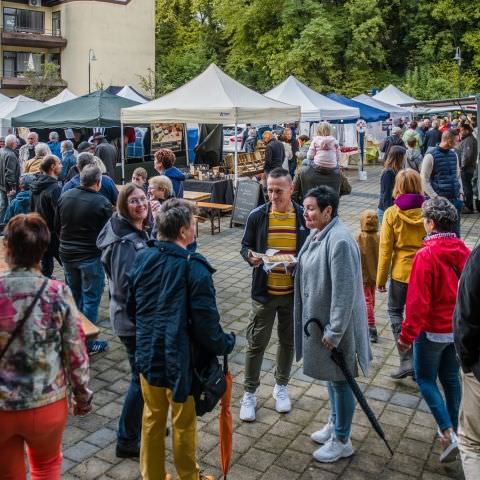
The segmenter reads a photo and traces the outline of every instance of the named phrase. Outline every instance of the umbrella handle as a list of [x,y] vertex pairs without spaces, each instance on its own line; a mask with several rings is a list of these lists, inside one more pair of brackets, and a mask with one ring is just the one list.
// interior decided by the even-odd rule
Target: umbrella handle
[[319,328],[323,336],[324,330],[324,328],[319,319],[315,318],[311,318],[305,323],[304,328],[304,332],[307,337],[310,337],[310,333],[308,329],[308,328],[311,323],[315,323]]

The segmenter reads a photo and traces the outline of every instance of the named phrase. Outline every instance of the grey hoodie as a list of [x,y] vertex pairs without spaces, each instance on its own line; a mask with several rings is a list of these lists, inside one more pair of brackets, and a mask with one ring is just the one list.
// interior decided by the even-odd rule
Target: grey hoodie
[[109,281],[110,303],[110,318],[114,333],[119,336],[135,336],[135,326],[128,318],[126,307],[128,284],[128,274],[138,251],[146,247],[146,243],[149,239],[148,233],[137,230],[128,220],[116,213],[109,220],[99,234],[97,241],[97,246],[101,251],[101,260]]

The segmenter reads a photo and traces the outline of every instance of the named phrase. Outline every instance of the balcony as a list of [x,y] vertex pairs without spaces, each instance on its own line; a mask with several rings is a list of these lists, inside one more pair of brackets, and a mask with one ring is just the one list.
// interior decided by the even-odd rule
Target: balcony
[[49,48],[64,48],[67,44],[67,39],[61,36],[60,31],[50,32],[28,31],[25,29],[20,30],[8,29],[9,30],[2,29],[1,34],[1,44],[7,46]]
[[[1,77],[1,88],[6,89],[23,89],[31,85],[31,80],[20,73],[16,75],[12,72],[5,72],[5,76]],[[51,84],[52,87],[60,87],[67,88],[67,82],[62,79]]]

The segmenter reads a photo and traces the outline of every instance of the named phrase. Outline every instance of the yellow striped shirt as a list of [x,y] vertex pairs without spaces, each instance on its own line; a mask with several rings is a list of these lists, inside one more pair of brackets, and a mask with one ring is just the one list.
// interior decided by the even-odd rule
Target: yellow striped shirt
[[[285,213],[275,212],[269,212],[269,224],[267,242],[267,248],[272,249],[279,250],[278,254],[289,254],[296,255],[296,212],[294,210]],[[294,287],[294,281],[292,275],[286,273],[284,267],[280,267],[272,270],[268,275],[267,281],[268,293],[271,295],[285,295],[293,293]]]

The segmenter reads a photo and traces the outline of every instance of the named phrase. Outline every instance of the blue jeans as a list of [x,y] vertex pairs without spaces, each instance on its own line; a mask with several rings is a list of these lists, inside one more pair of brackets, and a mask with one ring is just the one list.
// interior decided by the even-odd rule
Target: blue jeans
[[384,210],[377,208],[378,222],[379,227],[381,230],[382,221],[383,223]]
[[331,410],[331,418],[335,428],[335,437],[344,443],[350,436],[351,432],[351,428],[355,407],[355,400],[353,392],[346,381],[336,381],[334,382],[328,382],[328,388]]
[[[461,389],[459,375],[459,367],[453,343],[441,343],[429,341],[426,335],[423,331],[415,341],[413,347],[414,366],[416,381],[425,400],[441,431],[452,427],[456,432],[458,425],[458,416],[461,397]],[[444,390],[445,400],[437,385],[437,376]]]
[[62,259],[66,283],[70,287],[78,309],[93,323],[97,323],[98,317],[98,311],[105,282],[105,277],[103,267],[99,257],[85,261],[79,262],[70,262]]
[[454,231],[459,239],[460,237],[460,226],[462,210],[464,205],[463,201],[459,199],[451,201],[451,202],[455,207],[457,211],[458,217],[458,219],[455,225],[454,230]]
[[140,383],[139,374],[135,364],[135,356],[136,336],[121,336],[120,338],[126,349],[131,370],[131,378],[129,387],[124,402],[122,412],[120,417],[117,438],[118,447],[132,450],[140,448],[141,431],[143,410],[144,404]]

